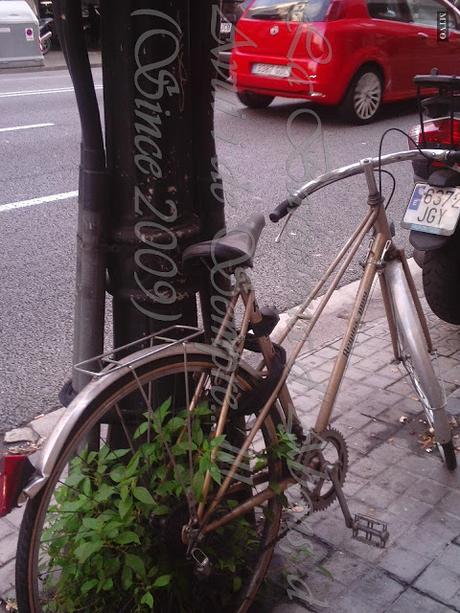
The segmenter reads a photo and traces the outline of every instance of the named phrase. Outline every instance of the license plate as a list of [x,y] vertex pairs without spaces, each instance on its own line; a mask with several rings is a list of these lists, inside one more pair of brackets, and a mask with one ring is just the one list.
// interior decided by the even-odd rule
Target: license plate
[[405,213],[402,223],[403,227],[429,233],[449,236],[453,234],[457,225],[460,215],[460,187],[447,187],[441,188],[433,187],[427,184],[416,184]]
[[252,67],[252,74],[266,75],[284,78],[289,77],[291,73],[291,68],[287,66],[266,64],[254,64]]
[[222,34],[227,33],[231,33],[232,29],[232,24],[229,22],[221,22],[220,29],[220,33]]

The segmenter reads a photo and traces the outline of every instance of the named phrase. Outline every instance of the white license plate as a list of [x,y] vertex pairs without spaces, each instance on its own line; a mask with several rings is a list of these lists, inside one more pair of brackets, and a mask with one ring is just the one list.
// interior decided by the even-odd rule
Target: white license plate
[[434,234],[445,235],[452,235],[457,225],[460,215],[460,187],[447,187],[441,188],[433,187],[427,184],[416,184],[405,213],[402,224],[403,227]]
[[252,73],[255,74],[273,76],[284,78],[290,77],[291,72],[291,68],[288,66],[277,65],[267,64],[261,64],[260,63],[252,65]]
[[220,29],[220,34],[229,33],[232,31],[232,24],[229,22],[221,22]]

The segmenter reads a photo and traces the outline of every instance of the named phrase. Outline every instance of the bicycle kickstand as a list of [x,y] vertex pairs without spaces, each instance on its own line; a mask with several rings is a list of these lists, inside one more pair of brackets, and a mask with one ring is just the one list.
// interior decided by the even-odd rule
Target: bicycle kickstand
[[336,467],[329,464],[326,470],[333,484],[344,518],[346,526],[351,529],[353,538],[367,544],[382,548],[386,546],[389,536],[387,524],[372,517],[361,514],[355,514],[353,519],[341,485],[337,475]]

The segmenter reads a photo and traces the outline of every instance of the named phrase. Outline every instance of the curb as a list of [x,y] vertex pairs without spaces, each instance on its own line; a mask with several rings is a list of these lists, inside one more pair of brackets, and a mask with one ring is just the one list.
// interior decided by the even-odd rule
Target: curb
[[[16,74],[42,72],[47,72],[65,70],[69,70],[66,64],[62,65],[48,66],[44,66],[17,68],[10,68],[12,69],[5,68],[0,70],[0,75],[11,74]],[[102,67],[102,61],[97,63],[90,63],[91,68],[98,68]]]

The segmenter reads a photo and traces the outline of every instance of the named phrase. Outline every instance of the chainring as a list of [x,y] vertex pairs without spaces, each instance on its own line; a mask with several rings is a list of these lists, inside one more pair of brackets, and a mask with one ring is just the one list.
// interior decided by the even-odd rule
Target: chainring
[[[342,434],[334,428],[329,428],[318,434],[311,431],[309,447],[318,447],[315,449],[306,451],[300,461],[302,465],[319,473],[325,474],[327,466],[334,465],[340,485],[344,483],[348,467],[348,450],[346,442]],[[301,488],[301,495],[308,503],[312,512],[322,511],[329,507],[336,498],[336,492],[333,484],[329,477],[320,477],[312,475],[306,479],[302,479]]]

